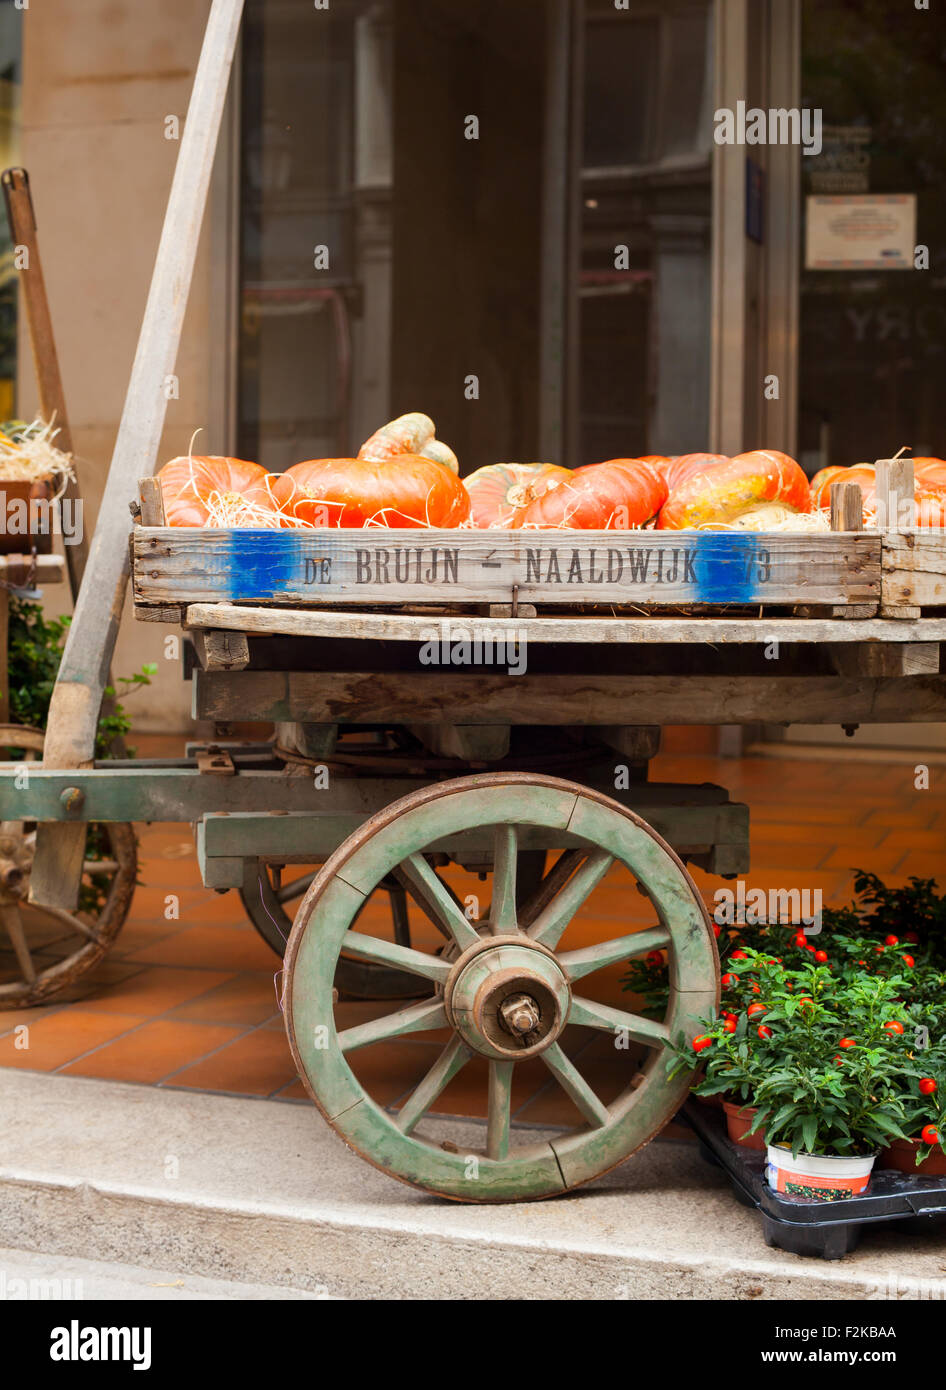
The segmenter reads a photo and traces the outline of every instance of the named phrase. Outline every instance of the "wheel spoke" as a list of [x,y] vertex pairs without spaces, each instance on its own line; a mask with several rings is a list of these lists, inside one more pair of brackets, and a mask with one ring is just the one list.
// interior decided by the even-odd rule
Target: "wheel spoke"
[[537,888],[522,905],[518,914],[520,928],[524,930],[532,924],[541,912],[561,889],[578,866],[587,856],[587,851],[579,848],[564,851],[550,870],[541,880]]
[[111,859],[85,859],[83,862],[83,873],[89,874],[116,873],[119,867],[117,860]]
[[51,917],[83,935],[90,941],[97,945],[103,944],[97,928],[82,921],[80,917],[65,910],[49,906],[36,904],[32,906],[33,910]]
[[539,1055],[580,1111],[591,1124],[599,1127],[607,1125],[610,1120],[610,1113],[568,1058],[558,1043],[554,1043]]
[[450,1042],[398,1112],[396,1119],[397,1126],[404,1134],[409,1134],[451,1080],[472,1056],[472,1051],[455,1035]]
[[394,968],[444,984],[450,973],[450,965],[435,956],[379,938],[349,930],[344,937],[342,948],[345,953],[358,959]]
[[294,900],[302,896],[311,883],[318,870],[313,871],[288,883],[281,885],[275,892],[276,900],[281,904]]
[[36,982],[37,974],[27,942],[19,909],[15,904],[2,904],[0,908],[0,921],[4,927],[11,942],[23,978],[28,985]]
[[645,952],[667,947],[672,943],[670,933],[662,926],[599,943],[593,946],[559,954],[558,961],[569,979],[573,981],[604,967]]
[[405,858],[400,867],[415,897],[435,923],[451,937],[462,950],[479,943],[480,938],[446,885],[421,853],[415,853]]
[[664,1023],[652,1020],[584,998],[573,996],[568,1018],[568,1024],[585,1026],[614,1034],[625,1033],[633,1040],[649,1046],[658,1046],[669,1039],[669,1031]]
[[341,1049],[345,1054],[362,1047],[414,1032],[431,1030],[446,1026],[447,1021],[446,1014],[442,1001],[438,999],[434,1001],[423,1001],[366,1023],[346,1029],[338,1035]]
[[489,918],[491,934],[511,934],[517,932],[517,919],[516,896],[518,839],[516,829],[513,825],[501,824],[496,826],[494,845],[494,864],[492,894]]
[[488,1095],[487,1155],[490,1159],[501,1160],[508,1157],[511,1102],[511,1088],[514,1065],[513,1061],[489,1061]]
[[535,941],[549,948],[554,949],[572,918],[608,872],[615,859],[608,851],[599,850],[592,853],[562,889],[541,912],[529,928],[528,935]]

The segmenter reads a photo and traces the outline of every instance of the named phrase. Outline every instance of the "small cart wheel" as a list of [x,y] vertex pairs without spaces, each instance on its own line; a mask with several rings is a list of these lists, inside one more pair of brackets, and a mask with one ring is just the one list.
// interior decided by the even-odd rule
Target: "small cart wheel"
[[[691,1076],[668,1077],[672,1057],[663,1043],[691,1033],[718,1001],[719,965],[710,921],[693,883],[674,852],[643,820],[602,794],[559,779],[523,773],[496,773],[440,783],[398,800],[348,838],[317,874],[299,908],[285,959],[285,1013],[290,1046],[307,1088],[326,1119],[356,1152],[394,1177],[440,1195],[473,1202],[522,1200],[560,1194],[608,1171],[655,1136],[687,1094]],[[337,1032],[334,1013],[335,972],[341,953],[398,968],[435,985],[435,996]],[[559,950],[567,925],[616,862],[626,866],[650,899],[661,925],[577,949]],[[348,1061],[363,1046],[439,1031],[443,1047],[425,1076],[395,1112],[386,1110],[367,1093]],[[581,981],[595,971],[655,949],[668,949],[671,989],[665,1019],[659,1022],[597,1002],[581,993]],[[448,943],[435,954],[364,935],[351,928],[369,893],[395,872],[424,911],[437,920]],[[585,1121],[553,1139],[518,1144],[511,1123],[514,1067],[537,1057]],[[468,1154],[430,1134],[431,1108],[453,1077],[474,1057],[488,1061],[486,1145]],[[427,856],[457,836],[483,836],[484,827],[493,844],[492,900],[485,921],[472,922]],[[628,1061],[628,1084],[611,1104],[604,1104],[570,1057],[564,1029],[598,1029],[624,1048],[630,1040],[649,1049],[640,1071]],[[519,851],[565,847],[527,904],[516,904]]]
[[[73,913],[28,902],[31,869],[35,843],[35,830],[18,821],[0,822],[0,949],[0,961],[0,1010],[27,1008],[41,1003],[70,986],[100,962],[113,943],[129,912],[137,877],[137,842],[132,826],[122,823],[91,823],[88,830],[78,912]],[[42,754],[43,736],[40,731],[17,725],[0,725],[0,747],[22,749],[26,764]]]

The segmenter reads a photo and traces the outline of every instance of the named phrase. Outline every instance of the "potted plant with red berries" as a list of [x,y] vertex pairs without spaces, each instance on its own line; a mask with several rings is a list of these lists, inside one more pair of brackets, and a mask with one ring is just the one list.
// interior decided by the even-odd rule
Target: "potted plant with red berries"
[[833,1201],[865,1190],[878,1149],[905,1135],[906,1108],[902,1094],[902,1074],[910,1069],[911,1017],[898,998],[898,980],[862,975],[847,981],[834,978],[830,961],[809,961],[796,970],[747,947],[729,960],[730,972],[751,979],[761,992],[730,1031],[727,1019],[715,1021],[686,1048],[676,1045],[681,1064],[691,1065],[694,1049],[705,1063],[705,1080],[697,1089],[734,1082],[734,1096],[756,1110],[748,1133],[765,1133],[769,1184],[788,1195]]

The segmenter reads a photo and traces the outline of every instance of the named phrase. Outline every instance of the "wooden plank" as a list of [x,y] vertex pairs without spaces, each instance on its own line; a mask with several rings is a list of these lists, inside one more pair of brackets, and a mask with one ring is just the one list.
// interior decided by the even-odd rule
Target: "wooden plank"
[[166,521],[162,484],[155,476],[140,478],[138,485],[140,501],[140,524],[149,527],[165,527]]
[[861,531],[863,527],[863,495],[858,484],[853,482],[833,483],[830,488],[830,523],[832,532],[845,531]]
[[322,672],[262,672],[212,673],[195,672],[194,713],[198,719],[380,723],[602,725],[628,722],[699,724],[739,723],[760,720],[775,723],[935,722],[946,719],[946,676],[891,678],[695,676],[599,676],[525,674],[515,677],[421,671],[406,673]]
[[[129,564],[125,540],[129,527],[128,507],[139,475],[154,469],[167,407],[166,382],[174,370],[244,0],[212,0],[125,403],[87,566],[50,705],[44,763],[51,767],[80,767],[92,761],[99,714],[123,606]],[[41,826],[31,878],[31,896],[38,902],[68,910],[76,907],[82,856],[75,826]]]
[[917,643],[832,644],[831,652],[833,663],[839,675],[846,676],[868,675],[881,677],[898,676],[937,675],[940,670],[940,642],[921,642]]
[[[913,533],[916,525],[914,462],[908,458],[877,459],[875,464],[876,486],[877,527],[884,537],[893,533]],[[915,597],[911,603],[905,596],[894,598],[890,589],[882,589],[881,615],[885,617],[904,621],[920,618],[921,606]]]
[[[830,526],[833,533],[847,531],[863,531],[863,495],[857,483],[831,484],[830,495]],[[852,620],[874,616],[878,610],[878,604],[869,605],[850,603],[848,604],[820,605],[804,604],[795,608],[796,616],[805,618],[826,619],[836,618]]]
[[135,593],[137,602],[264,602],[309,605],[344,603],[378,605],[445,602],[510,602],[515,588],[521,600],[549,603],[626,603],[656,605],[795,602],[850,603],[880,599],[880,538],[854,533],[833,534],[615,531],[555,532],[425,530],[421,533],[333,530],[293,531],[139,527],[135,535]]
[[191,636],[200,665],[206,670],[242,670],[250,663],[249,647],[246,635],[239,631],[234,631],[207,629],[197,629]]
[[[946,617],[905,624],[877,619],[833,621],[823,619],[698,617],[674,618],[647,616],[638,617],[595,617],[563,616],[515,619],[504,630],[531,643],[655,643],[768,644],[775,640],[786,643],[946,640]],[[190,604],[183,618],[188,629],[214,628],[239,631],[250,635],[281,634],[286,636],[424,642],[441,633],[441,622],[468,630],[472,639],[484,640],[484,635],[504,626],[501,621],[463,614],[443,620],[439,616],[312,609],[301,610],[222,604]],[[152,610],[139,606],[135,616],[143,616]],[[156,608],[162,615],[169,610]]]
[[891,531],[882,535],[882,591],[885,608],[896,609],[946,605],[946,529],[932,528],[903,533]]

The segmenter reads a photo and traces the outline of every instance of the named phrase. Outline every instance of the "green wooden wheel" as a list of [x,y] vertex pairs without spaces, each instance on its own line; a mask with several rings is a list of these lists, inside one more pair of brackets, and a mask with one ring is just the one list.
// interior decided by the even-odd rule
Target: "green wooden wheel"
[[[300,906],[285,957],[285,1016],[290,1045],[306,1086],[325,1117],[355,1151],[396,1178],[447,1197],[474,1202],[525,1200],[567,1191],[613,1168],[652,1138],[678,1108],[690,1084],[686,1075],[670,1080],[664,1039],[694,1032],[698,1020],[718,1004],[719,964],[710,921],[693,882],[672,850],[645,822],[604,795],[560,779],[522,773],[496,773],[443,782],[398,800],[351,836],[321,868]],[[396,967],[435,984],[435,996],[337,1032],[333,999],[335,968],[343,950],[347,955]],[[558,950],[565,928],[615,862],[624,863],[650,898],[660,926],[573,950]],[[347,1060],[360,1047],[433,1030],[449,1030],[436,1062],[394,1114],[369,1097]],[[642,952],[667,947],[672,993],[664,1020],[658,1022],[584,998],[580,981],[595,971]],[[397,872],[413,897],[440,925],[448,945],[430,954],[351,930],[362,903],[383,877]],[[517,1063],[539,1057],[583,1117],[583,1124],[551,1139],[519,1144],[510,1122],[513,1075]],[[451,1079],[475,1056],[488,1058],[488,1117],[482,1150],[461,1153],[422,1132],[430,1127],[429,1110]],[[433,845],[486,827],[494,845],[492,899],[486,922],[471,923],[427,856]],[[567,1025],[586,1027],[645,1045],[648,1058],[613,1102],[605,1106],[558,1041]],[[561,847],[565,836],[569,844],[526,905],[517,904],[516,880],[520,846],[543,838],[548,848]]]

